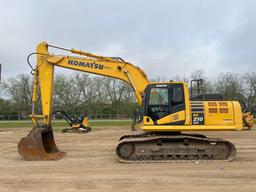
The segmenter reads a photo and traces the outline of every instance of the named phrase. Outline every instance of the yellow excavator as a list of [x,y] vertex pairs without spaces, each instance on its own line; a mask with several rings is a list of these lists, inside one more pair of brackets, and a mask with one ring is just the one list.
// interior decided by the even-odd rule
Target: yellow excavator
[[[252,126],[251,122],[243,123],[243,114],[239,102],[235,101],[225,101],[211,96],[210,100],[207,96],[197,99],[190,98],[188,85],[184,82],[149,82],[147,76],[142,69],[118,57],[105,57],[73,49],[68,49],[55,46],[42,42],[37,47],[37,51],[29,55],[37,54],[37,64],[33,71],[34,79],[33,106],[35,106],[37,99],[37,93],[40,85],[42,108],[42,114],[35,114],[35,107],[32,107],[32,112],[31,116],[34,127],[26,137],[22,138],[18,145],[18,153],[26,160],[57,160],[63,157],[65,153],[59,150],[55,144],[51,122],[52,118],[52,109],[54,78],[54,67],[56,66],[120,79],[131,85],[138,103],[141,108],[141,122],[140,127],[144,132],[121,136],[116,148],[116,153],[120,162],[168,162],[174,160],[227,160],[231,161],[235,158],[236,150],[234,145],[230,142],[222,139],[210,138],[194,132],[207,131],[238,131],[243,129],[243,124]],[[60,49],[74,54],[68,55],[55,55],[49,53],[49,48],[54,49]],[[40,118],[44,123],[39,123]]]
[[70,127],[62,129],[62,132],[65,133],[87,133],[91,131],[91,127],[89,127],[89,122],[88,117],[87,115],[83,115],[79,117],[75,115],[75,116],[72,117],[69,115],[64,111],[56,111],[52,114],[59,116],[58,115],[62,116],[62,117],[67,123]]

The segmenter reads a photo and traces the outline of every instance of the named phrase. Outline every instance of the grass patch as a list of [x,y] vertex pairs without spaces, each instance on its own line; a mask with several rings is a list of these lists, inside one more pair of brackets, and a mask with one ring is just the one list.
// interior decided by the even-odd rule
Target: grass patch
[[[90,120],[90,126],[93,127],[111,126],[127,126],[131,125],[131,120],[127,119],[123,120]],[[23,128],[30,127],[32,128],[33,126],[31,121],[20,121],[16,120],[18,121],[0,121],[0,128]],[[54,128],[61,128],[68,127],[68,124],[64,121],[53,121],[52,124]]]

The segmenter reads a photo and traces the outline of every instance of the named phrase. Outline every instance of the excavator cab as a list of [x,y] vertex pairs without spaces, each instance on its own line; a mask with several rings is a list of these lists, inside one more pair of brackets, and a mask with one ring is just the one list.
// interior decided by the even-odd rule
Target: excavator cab
[[143,102],[143,106],[144,116],[148,117],[152,120],[155,125],[160,124],[184,124],[184,119],[178,122],[177,121],[173,122],[167,120],[171,120],[171,118],[166,119],[163,121],[164,118],[178,112],[186,110],[185,109],[184,87],[182,83],[170,83],[165,84],[161,83],[162,84],[151,84],[147,86],[144,97]]

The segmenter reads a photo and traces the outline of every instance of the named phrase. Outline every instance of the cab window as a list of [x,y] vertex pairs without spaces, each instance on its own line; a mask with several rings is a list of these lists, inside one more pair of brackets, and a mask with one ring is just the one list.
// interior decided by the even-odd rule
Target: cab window
[[154,121],[156,121],[161,118],[169,114],[170,110],[169,109],[169,98],[168,94],[169,90],[167,86],[165,87],[152,87],[149,92],[150,92],[148,103],[150,104],[147,107],[147,115]]
[[184,101],[183,86],[181,85],[177,86],[176,85],[173,89],[172,102],[173,105],[175,105],[183,103]]
[[172,86],[171,101],[171,113],[173,113],[183,110],[185,110],[185,106],[184,95],[183,85],[181,84],[177,84]]
[[149,105],[168,105],[168,88],[151,88],[150,92]]

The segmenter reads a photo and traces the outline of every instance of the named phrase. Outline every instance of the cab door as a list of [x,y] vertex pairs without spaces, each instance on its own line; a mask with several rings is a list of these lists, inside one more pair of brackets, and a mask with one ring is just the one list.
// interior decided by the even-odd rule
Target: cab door
[[[184,87],[182,83],[172,83],[174,84],[170,84],[169,88],[170,92],[170,119],[170,125],[184,125],[185,123],[185,116],[186,118],[185,109],[185,102],[184,91]],[[160,120],[157,122],[160,124],[162,123],[160,118]]]

